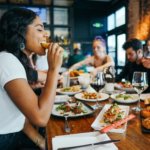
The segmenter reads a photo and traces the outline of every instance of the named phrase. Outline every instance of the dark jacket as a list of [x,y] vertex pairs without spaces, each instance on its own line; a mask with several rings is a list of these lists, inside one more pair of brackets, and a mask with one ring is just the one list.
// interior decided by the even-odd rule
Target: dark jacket
[[124,67],[122,71],[116,78],[116,82],[118,82],[122,80],[123,79],[124,79],[131,82],[132,84],[133,73],[136,71],[147,72],[148,82],[149,87],[148,88],[145,92],[150,92],[150,69],[145,68],[142,64],[139,64],[128,62]]

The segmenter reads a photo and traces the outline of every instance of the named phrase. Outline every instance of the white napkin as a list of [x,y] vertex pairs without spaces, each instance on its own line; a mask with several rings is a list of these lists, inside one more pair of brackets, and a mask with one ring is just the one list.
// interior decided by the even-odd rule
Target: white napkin
[[55,103],[61,103],[66,102],[71,98],[67,95],[56,95],[55,99]]
[[[87,132],[89,133],[74,134],[61,136],[57,136],[52,139],[53,150],[57,150],[59,148],[65,147],[76,146],[80,145],[89,144],[102,141],[109,140],[110,138],[106,135],[108,134],[101,134],[98,132]],[[118,148],[114,145],[116,144],[110,143],[109,144],[105,144],[94,146],[93,145],[94,150],[118,150]],[[77,150],[88,150],[92,149],[92,145],[90,146],[83,147],[77,148],[75,149]]]

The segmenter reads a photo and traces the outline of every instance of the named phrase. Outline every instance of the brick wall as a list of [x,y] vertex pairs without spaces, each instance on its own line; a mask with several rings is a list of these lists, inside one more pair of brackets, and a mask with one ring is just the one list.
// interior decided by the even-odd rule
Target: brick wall
[[127,37],[128,39],[133,38],[138,38],[142,40],[145,40],[150,37],[150,0],[129,0],[128,11],[128,17],[127,15],[128,23],[127,29],[128,33],[128,37]]

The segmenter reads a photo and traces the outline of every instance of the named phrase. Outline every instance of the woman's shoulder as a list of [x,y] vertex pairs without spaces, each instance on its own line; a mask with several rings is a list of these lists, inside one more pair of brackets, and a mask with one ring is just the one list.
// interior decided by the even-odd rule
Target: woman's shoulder
[[8,60],[8,62],[13,61],[19,61],[17,57],[14,55],[8,52],[2,51],[4,52],[0,52],[0,61],[6,62],[5,61],[7,62]]
[[3,58],[10,58],[14,59],[16,57],[14,55],[8,52],[4,51],[2,52],[0,52],[0,57]]
[[16,56],[8,52],[0,52],[0,67],[3,68],[5,67],[10,68],[17,68],[17,67],[21,68],[24,66],[22,64]]

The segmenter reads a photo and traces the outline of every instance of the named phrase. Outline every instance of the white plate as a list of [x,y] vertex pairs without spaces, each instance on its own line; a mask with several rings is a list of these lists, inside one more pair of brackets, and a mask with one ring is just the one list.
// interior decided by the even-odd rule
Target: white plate
[[[97,100],[95,99],[87,99],[83,98],[83,93],[79,93],[74,96],[77,100],[78,99],[84,101],[92,102],[96,102]],[[98,94],[102,97],[100,99],[99,97],[98,101],[102,101],[108,99],[109,97],[109,95],[104,93],[100,93]]]
[[72,95],[82,92],[82,90],[81,90],[74,92],[63,92],[62,89],[56,89],[56,92],[60,94],[67,95]]
[[[96,130],[100,130],[106,126],[109,125],[107,124],[103,122],[102,123],[104,113],[110,108],[111,104],[106,104],[101,111],[95,120],[92,124],[91,127]],[[127,123],[124,124],[126,125],[124,125],[120,128],[114,129],[112,129],[108,132],[111,132],[122,133],[126,131]],[[125,112],[123,118],[127,116],[128,116],[129,112],[129,106],[118,105],[121,109],[121,110]]]
[[[78,146],[84,144],[89,144],[97,142],[102,141],[110,140],[109,136],[106,134],[101,134],[98,132],[88,132],[84,133],[74,134],[66,135],[56,136],[52,138],[52,142],[53,150],[57,150],[59,148],[74,146]],[[114,143],[110,143],[108,144],[104,144],[96,146],[95,147],[90,145],[90,146],[83,147],[77,148],[75,149],[78,150],[92,150],[90,149],[99,150],[118,150],[118,149]]]
[[[82,108],[85,112],[86,110],[86,113],[75,114],[70,111],[71,112],[66,112],[65,114],[69,115],[67,116],[72,118],[79,117],[89,115],[93,113],[94,111],[92,107],[88,105],[81,102],[79,103],[82,103]],[[52,111],[52,115],[53,115],[57,117],[64,117],[64,113],[60,110],[56,110],[56,108],[60,105],[62,104],[54,104],[53,107]]]
[[131,99],[126,100],[122,99],[117,99],[116,96],[120,94],[112,94],[110,97],[115,101],[121,103],[123,103],[128,104],[137,102],[139,99],[138,95],[136,94],[123,94],[125,95],[129,95],[133,98]]
[[55,103],[61,103],[66,102],[71,98],[67,95],[56,95],[55,98]]
[[121,90],[108,91],[104,90],[106,89],[104,88],[100,90],[100,92],[105,93],[110,95],[113,94],[122,94],[127,93],[125,91]]
[[134,88],[124,88],[119,85],[120,84],[115,84],[115,88],[121,90],[128,92],[135,92]]
[[140,99],[144,101],[146,99],[150,98],[150,93],[143,93],[145,94],[141,94]]

